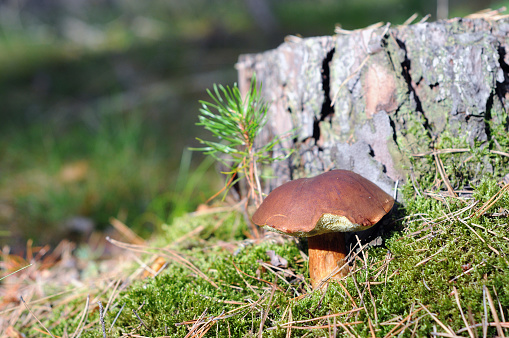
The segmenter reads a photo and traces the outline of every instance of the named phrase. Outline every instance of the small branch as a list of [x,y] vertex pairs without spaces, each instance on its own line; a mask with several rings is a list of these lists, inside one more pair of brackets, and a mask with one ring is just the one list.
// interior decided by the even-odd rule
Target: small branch
[[103,338],[106,338],[106,334],[105,325],[104,316],[105,312],[101,301],[98,301],[99,308],[100,314],[99,312],[100,317],[100,321],[103,334]]

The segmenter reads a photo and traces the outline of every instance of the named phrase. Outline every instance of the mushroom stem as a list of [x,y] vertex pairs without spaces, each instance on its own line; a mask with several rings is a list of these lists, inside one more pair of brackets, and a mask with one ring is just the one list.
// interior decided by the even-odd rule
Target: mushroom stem
[[[326,278],[337,268],[341,268],[344,264],[346,255],[347,255],[345,243],[344,233],[340,232],[328,233],[311,237],[308,237],[309,271],[313,288],[315,289],[319,286],[321,281]],[[331,279],[338,279],[348,274],[348,266],[345,266],[335,274],[331,276]]]

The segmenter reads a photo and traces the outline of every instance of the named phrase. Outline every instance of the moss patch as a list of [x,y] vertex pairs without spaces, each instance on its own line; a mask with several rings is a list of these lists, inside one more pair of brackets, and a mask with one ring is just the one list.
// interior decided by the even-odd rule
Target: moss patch
[[[357,336],[371,336],[372,331],[378,336],[415,332],[417,336],[427,335],[431,332],[447,332],[439,323],[452,332],[466,332],[464,319],[470,316],[472,323],[494,322],[494,314],[490,309],[488,293],[499,317],[508,315],[509,301],[509,264],[507,258],[509,246],[507,219],[494,213],[509,206],[509,193],[497,194],[501,189],[493,179],[481,181],[470,199],[444,198],[440,200],[424,196],[412,197],[415,192],[411,184],[403,189],[408,201],[404,218],[396,222],[396,228],[385,240],[385,246],[362,250],[352,258],[352,273],[348,278],[330,284],[326,292],[310,291],[307,282],[307,266],[296,243],[288,241],[277,243],[266,241],[260,244],[252,244],[248,241],[238,242],[234,252],[216,245],[179,250],[179,254],[190,262],[208,278],[201,276],[182,264],[170,262],[166,270],[156,277],[135,282],[117,298],[115,304],[105,317],[106,327],[110,326],[121,309],[121,313],[113,326],[115,334],[124,335],[129,333],[147,336],[184,336],[190,332],[199,333],[207,332],[206,336],[254,336],[263,331],[263,337],[303,336],[307,332],[309,337],[325,337],[336,324],[338,332],[349,332]],[[476,218],[475,213],[494,196],[501,196],[484,215]],[[276,256],[288,261],[287,267],[275,267],[268,251],[273,250]],[[103,334],[97,324],[93,330],[84,336],[99,337]],[[496,328],[489,325],[488,335],[497,334]]]
[[[324,337],[335,333],[345,336],[371,337],[394,336],[464,335],[471,334],[494,336],[508,330],[495,323],[509,317],[509,245],[508,226],[509,186],[502,180],[507,166],[508,135],[504,129],[493,127],[491,141],[470,150],[463,140],[444,134],[437,142],[437,153],[411,157],[412,171],[418,174],[400,189],[405,201],[386,221],[392,226],[384,233],[382,246],[357,248],[350,254],[351,274],[342,280],[331,282],[326,290],[310,290],[306,252],[292,239],[271,235],[258,242],[245,238],[248,229],[243,215],[232,209],[212,209],[174,219],[149,246],[125,246],[126,258],[140,251],[136,259],[131,259],[131,271],[143,262],[150,267],[130,275],[122,274],[119,280],[107,276],[86,308],[83,294],[78,300],[54,302],[53,308],[31,301],[30,306],[44,325],[56,336],[81,333],[81,337],[103,337],[103,325],[107,335],[171,336],[266,337]],[[26,310],[21,314],[14,328],[28,336],[38,336],[42,329]],[[472,181],[471,176],[483,172],[482,180]],[[55,292],[51,284],[45,284],[43,288]],[[98,274],[106,277],[106,270],[98,269]],[[102,312],[98,300],[108,310]],[[156,274],[149,273],[150,269],[159,270]],[[163,262],[157,266],[157,257]]]

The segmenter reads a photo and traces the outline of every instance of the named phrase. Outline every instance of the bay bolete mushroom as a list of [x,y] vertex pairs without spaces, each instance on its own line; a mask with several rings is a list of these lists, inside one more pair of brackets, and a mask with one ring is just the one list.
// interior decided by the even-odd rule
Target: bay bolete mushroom
[[[345,243],[344,232],[360,231],[368,229],[375,224],[390,211],[394,203],[394,199],[372,182],[353,172],[345,170],[333,170],[311,178],[303,178],[288,182],[274,189],[264,200],[252,217],[254,223],[269,230],[298,237],[308,237],[310,278],[314,289],[333,272],[336,268],[344,265],[347,253]],[[349,272],[346,266],[330,278],[341,278]]]

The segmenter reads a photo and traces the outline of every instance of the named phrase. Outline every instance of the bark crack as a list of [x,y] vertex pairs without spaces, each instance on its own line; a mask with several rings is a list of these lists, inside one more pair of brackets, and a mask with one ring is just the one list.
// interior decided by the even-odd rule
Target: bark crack
[[405,44],[402,40],[395,38],[396,41],[399,47],[404,53],[404,60],[400,62],[401,68],[401,74],[407,86],[409,97],[413,98],[416,106],[415,107],[416,112],[420,113],[424,121],[423,126],[431,140],[433,139],[432,134],[432,129],[430,125],[429,121],[422,107],[421,101],[414,87],[412,82],[411,71],[411,61],[408,57],[407,49]]
[[[491,138],[491,130],[489,122],[492,117],[491,112],[493,108],[495,97],[497,97],[500,102],[504,102],[506,96],[509,91],[509,65],[506,63],[505,58],[507,54],[506,50],[504,46],[500,46],[497,48],[498,56],[499,56],[498,61],[503,73],[503,81],[501,82],[496,81],[495,89],[491,93],[489,97],[486,105],[485,122],[485,130],[488,140],[492,139]],[[509,116],[507,116],[505,121],[504,121],[506,128],[509,126]],[[503,103],[502,105],[503,109],[505,110]]]
[[335,52],[335,48],[332,48],[326,55],[322,63],[321,73],[322,79],[322,89],[324,97],[321,109],[319,116],[315,116],[313,126],[313,134],[312,136],[316,144],[320,138],[320,128],[319,124],[326,119],[330,115],[334,114],[334,107],[330,105],[332,102],[330,94],[330,64]]

